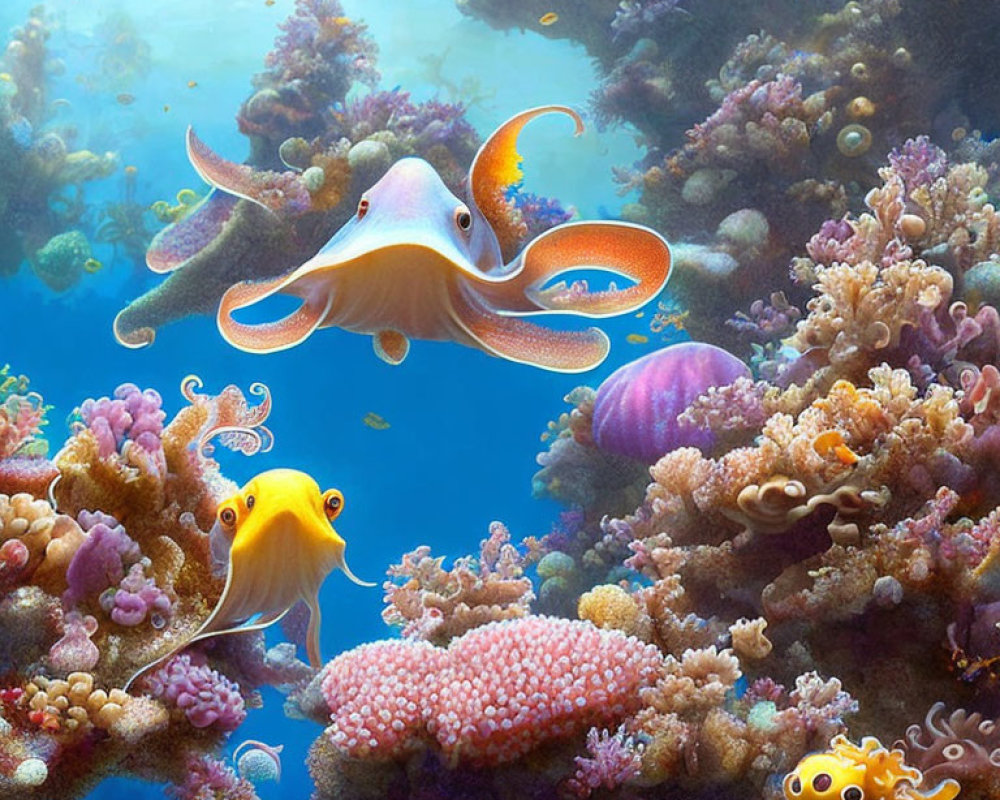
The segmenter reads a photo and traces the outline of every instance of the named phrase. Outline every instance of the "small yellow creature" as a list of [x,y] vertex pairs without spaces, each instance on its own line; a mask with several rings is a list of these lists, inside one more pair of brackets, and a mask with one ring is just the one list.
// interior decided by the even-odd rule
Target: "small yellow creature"
[[902,750],[888,750],[874,737],[864,737],[859,747],[840,735],[831,740],[831,751],[805,756],[783,782],[783,789],[786,800],[953,800],[961,790],[956,780],[948,779],[926,792],[917,789],[923,778],[921,771],[904,763]]
[[217,522],[211,534],[213,555],[219,560],[228,562],[225,588],[213,611],[192,637],[133,676],[126,687],[155,666],[194,642],[214,636],[264,628],[277,622],[301,599],[310,610],[306,644],[310,664],[317,669],[322,665],[319,642],[320,622],[319,590],[327,575],[335,568],[341,569],[351,581],[363,586],[375,585],[359,580],[349,569],[344,558],[345,542],[330,524],[343,510],[343,496],[339,490],[331,489],[321,492],[315,480],[306,473],[289,469],[275,469],[257,475],[238,492],[220,503],[217,509]]

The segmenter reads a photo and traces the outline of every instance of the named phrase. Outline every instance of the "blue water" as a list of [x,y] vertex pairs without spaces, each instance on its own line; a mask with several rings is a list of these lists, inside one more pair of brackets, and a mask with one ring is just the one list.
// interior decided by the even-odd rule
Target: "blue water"
[[[223,473],[240,484],[267,467],[288,466],[311,472],[321,485],[341,488],[347,507],[338,524],[355,574],[380,582],[387,565],[418,544],[430,544],[436,554],[454,557],[475,551],[491,520],[504,520],[516,538],[546,533],[558,511],[553,504],[531,499],[530,482],[544,424],[567,408],[559,399],[582,381],[594,385],[618,365],[653,347],[627,345],[625,335],[645,327],[628,316],[605,324],[614,344],[612,356],[599,370],[583,378],[550,373],[487,357],[480,352],[448,344],[415,342],[405,365],[393,368],[374,357],[369,339],[334,330],[321,333],[294,350],[262,357],[237,352],[224,343],[210,318],[189,318],[161,329],[154,347],[132,352],[115,344],[110,322],[124,303],[158,281],[122,254],[114,263],[111,247],[95,243],[95,256],[107,266],[63,295],[54,295],[26,268],[0,285],[0,364],[7,362],[53,405],[47,434],[56,447],[66,435],[65,418],[84,398],[108,395],[124,380],[160,390],[169,419],[185,403],[177,388],[185,374],[199,374],[209,391],[262,380],[273,392],[274,451],[251,458],[221,453]],[[60,0],[46,5],[61,23],[49,45],[66,66],[63,74],[51,77],[51,98],[66,98],[56,117],[78,128],[76,147],[118,152],[121,164],[138,168],[136,198],[144,203],[173,198],[182,187],[204,190],[184,156],[183,135],[189,122],[216,151],[238,162],[246,156],[246,139],[237,132],[234,115],[293,1],[241,0],[101,3]],[[418,100],[447,95],[430,83],[425,57],[445,55],[443,67],[454,79],[475,78],[485,99],[470,108],[469,119],[483,135],[516,110],[552,101],[583,107],[594,82],[593,67],[580,48],[526,34],[503,35],[459,16],[452,0],[344,0],[348,15],[364,18],[379,46],[383,89],[401,85]],[[565,120],[541,121],[525,133],[526,188],[575,206],[585,218],[614,211],[624,199],[616,197],[609,166],[635,160],[635,145],[626,133],[590,129],[582,139],[569,137]],[[251,712],[228,749],[248,737],[285,745],[283,782],[258,786],[262,799],[307,797],[311,786],[302,761],[320,727],[284,718],[278,693],[265,689],[265,708]],[[381,620],[382,590],[358,588],[337,574],[324,585],[322,641],[325,659],[363,641],[393,635]],[[89,89],[77,77],[95,73],[95,31],[111,14],[128,14],[149,46],[150,70],[123,85]],[[90,797],[162,797],[162,786],[110,779]],[[121,168],[111,178],[87,185],[88,203],[120,197],[123,181]],[[6,0],[0,5],[0,32],[22,23],[34,1]],[[377,432],[361,422],[370,410],[384,417],[392,427]],[[114,100],[121,91],[135,96],[130,106]],[[513,68],[530,63],[532,78]]]

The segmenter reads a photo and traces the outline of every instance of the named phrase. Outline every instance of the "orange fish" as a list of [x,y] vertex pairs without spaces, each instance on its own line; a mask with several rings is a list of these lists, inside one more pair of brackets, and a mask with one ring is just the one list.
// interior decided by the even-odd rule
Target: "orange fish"
[[541,17],[538,21],[543,26],[549,26],[553,24],[558,21],[559,17],[555,12],[548,12]]

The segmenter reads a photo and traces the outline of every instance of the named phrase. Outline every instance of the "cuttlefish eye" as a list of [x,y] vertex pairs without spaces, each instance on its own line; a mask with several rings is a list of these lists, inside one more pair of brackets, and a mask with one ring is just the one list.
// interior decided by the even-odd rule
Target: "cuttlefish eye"
[[235,525],[237,517],[235,510],[228,506],[221,509],[219,513],[219,519],[222,524],[228,527]]
[[343,496],[338,490],[328,490],[324,495],[324,510],[328,518],[332,520],[339,515],[343,507]]
[[468,208],[463,205],[455,209],[455,224],[463,231],[468,231],[472,225],[472,216]]
[[360,220],[365,216],[369,209],[370,204],[368,198],[361,198],[358,205],[357,212],[357,218]]
[[851,785],[844,788],[841,792],[841,800],[863,800],[864,794],[861,788],[855,785]]
[[833,781],[831,776],[827,773],[818,773],[813,779],[812,786],[815,791],[825,791],[831,787]]

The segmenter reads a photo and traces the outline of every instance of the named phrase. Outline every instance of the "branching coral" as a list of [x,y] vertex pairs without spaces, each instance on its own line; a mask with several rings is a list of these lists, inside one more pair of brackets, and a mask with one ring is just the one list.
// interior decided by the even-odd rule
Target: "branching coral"
[[384,583],[386,607],[382,617],[388,624],[402,626],[404,637],[425,640],[442,646],[471,629],[489,622],[526,616],[534,596],[530,579],[524,577],[522,557],[510,542],[510,535],[503,523],[495,522],[490,525],[490,536],[481,542],[479,560],[469,557],[458,559],[450,571],[442,569],[443,557],[431,558],[429,547],[424,546],[404,555],[401,563],[388,568],[390,579]]

